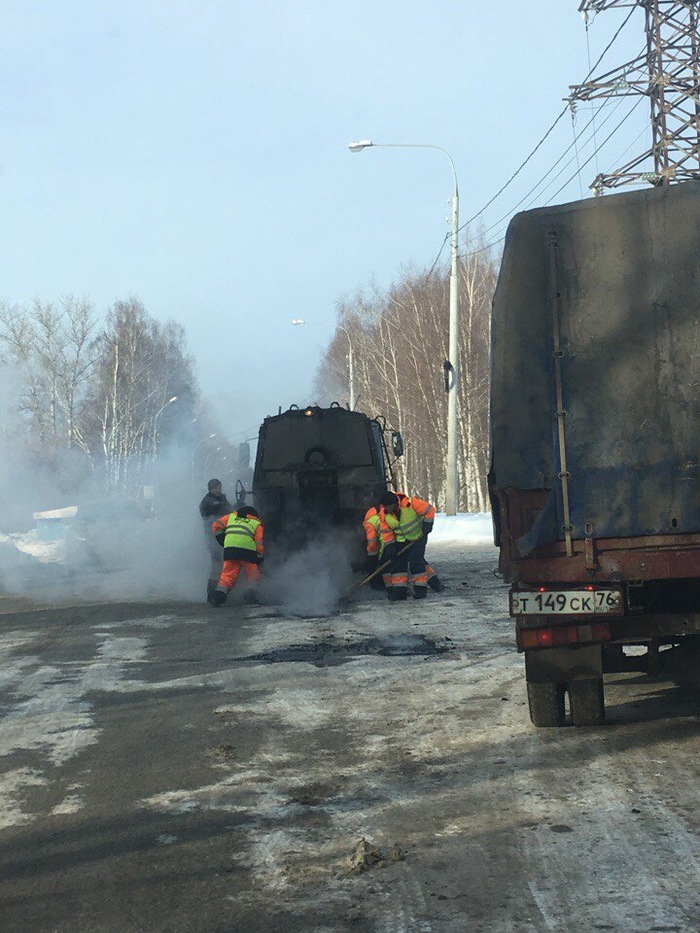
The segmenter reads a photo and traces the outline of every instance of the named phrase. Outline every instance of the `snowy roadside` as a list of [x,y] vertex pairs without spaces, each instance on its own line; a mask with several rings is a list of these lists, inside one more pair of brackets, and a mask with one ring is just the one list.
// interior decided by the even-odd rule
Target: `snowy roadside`
[[41,539],[35,528],[27,533],[0,534],[0,566],[7,559],[13,559],[12,550],[27,555],[41,563],[50,563],[64,561],[66,557],[66,547],[65,540],[47,541]]

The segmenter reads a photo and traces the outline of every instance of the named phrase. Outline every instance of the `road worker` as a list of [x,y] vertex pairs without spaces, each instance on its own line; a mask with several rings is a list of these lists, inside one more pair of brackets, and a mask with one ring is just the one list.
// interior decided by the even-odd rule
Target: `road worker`
[[390,580],[387,589],[388,598],[393,601],[407,599],[409,573],[411,578],[414,599],[426,598],[428,584],[436,591],[444,590],[444,585],[433,571],[429,579],[425,553],[427,537],[432,530],[435,516],[435,509],[430,503],[415,496],[410,498],[402,493],[385,492],[381,497],[379,512],[380,534],[384,548],[383,557],[392,561],[390,568]]
[[[383,563],[387,560],[384,554],[384,542],[381,535],[381,527],[378,508],[372,505],[367,511],[363,519],[363,527],[366,538],[366,551],[367,555],[365,567],[366,574],[371,575]],[[427,586],[439,593],[445,589],[445,585],[438,577],[434,569],[430,564],[426,563]],[[375,577],[370,581],[370,585],[373,589],[384,590],[390,585],[391,575],[387,567],[382,574]]]
[[247,582],[254,587],[244,594],[244,602],[257,602],[256,588],[261,578],[261,567],[264,557],[263,526],[258,513],[253,507],[243,506],[237,510],[219,518],[211,524],[212,530],[223,549],[223,568],[216,588],[209,598],[209,602],[214,606],[220,606],[225,602],[228,594],[234,587],[242,570]]
[[209,598],[217,586],[222,569],[222,549],[212,533],[211,523],[213,519],[229,514],[234,509],[222,489],[222,484],[219,479],[213,478],[208,483],[208,491],[199,504],[199,511],[202,518],[205,541],[211,560],[207,589],[207,598]]
[[[363,527],[366,538],[366,551],[367,555],[365,569],[368,575],[374,573],[384,560],[383,556],[384,544],[381,534],[379,511],[377,507],[371,506],[367,511],[363,519]],[[371,588],[381,590],[388,586],[391,579],[388,566],[382,575],[375,576],[370,582]]]

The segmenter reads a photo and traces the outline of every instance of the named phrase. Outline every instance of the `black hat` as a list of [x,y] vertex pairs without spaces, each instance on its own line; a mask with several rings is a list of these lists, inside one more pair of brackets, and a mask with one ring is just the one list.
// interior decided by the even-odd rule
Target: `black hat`
[[208,490],[210,491],[215,487],[221,487],[222,485],[221,481],[218,479],[214,478],[209,480],[208,485]]
[[394,507],[398,505],[398,498],[396,494],[390,491],[385,491],[382,495],[380,499],[380,504],[385,507]]

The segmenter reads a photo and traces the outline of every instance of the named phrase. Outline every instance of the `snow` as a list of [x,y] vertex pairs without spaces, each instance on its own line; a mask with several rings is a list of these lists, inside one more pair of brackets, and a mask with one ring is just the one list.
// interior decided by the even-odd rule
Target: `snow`
[[49,563],[63,560],[65,556],[65,544],[64,540],[50,541],[41,540],[36,530],[23,534],[15,533],[8,536],[0,534],[0,544],[8,545],[42,563]]
[[430,536],[430,543],[437,543],[458,542],[468,544],[493,544],[493,533],[491,513],[460,513],[454,516],[448,516],[443,513],[437,513],[433,530]]
[[[433,532],[430,537],[431,543],[462,543],[468,545],[493,544],[493,533],[490,513],[463,513],[453,516],[447,516],[443,513],[437,513]],[[43,541],[37,531],[33,530],[25,534],[14,533],[9,535],[0,534],[0,544],[11,545],[19,551],[43,563],[56,562],[65,559],[65,543],[61,541]],[[75,507],[34,513],[35,519],[71,517],[75,512]]]
[[66,508],[44,511],[33,512],[33,516],[34,520],[71,519],[76,517],[78,509],[77,506],[66,507]]

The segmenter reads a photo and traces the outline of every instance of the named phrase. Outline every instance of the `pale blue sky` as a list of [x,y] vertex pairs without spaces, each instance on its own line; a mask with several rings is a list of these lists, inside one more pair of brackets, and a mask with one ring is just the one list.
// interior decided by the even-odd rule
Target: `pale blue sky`
[[[588,70],[586,36],[576,0],[432,0],[296,0],[138,0],[1,0],[0,46],[2,101],[0,168],[0,299],[14,303],[87,295],[101,312],[116,300],[136,295],[155,317],[183,323],[203,391],[212,398],[231,433],[254,433],[262,417],[282,407],[312,400],[311,383],[320,349],[332,332],[335,302],[373,279],[386,287],[405,265],[430,266],[446,233],[452,183],[449,163],[438,151],[377,149],[353,156],[346,147],[353,139],[436,144],[450,151],[458,171],[462,221],[480,209],[519,165],[559,112],[569,84],[582,80]],[[507,215],[574,139],[568,116],[514,184],[482,216],[486,227]],[[613,169],[626,146],[648,126],[648,111],[642,104],[608,146],[599,169]],[[632,57],[643,47],[642,16],[636,13],[605,60],[606,70]],[[624,11],[600,14],[588,31],[593,62],[623,20]],[[575,162],[538,201],[542,204],[575,170]],[[626,110],[622,106],[598,135],[601,142]],[[579,198],[576,180],[555,201]],[[597,172],[592,162],[583,171],[584,189]],[[292,328],[292,317],[304,317],[310,327]],[[503,222],[488,237],[501,237]],[[648,132],[635,146],[645,148]],[[582,160],[592,152],[582,144]]]

